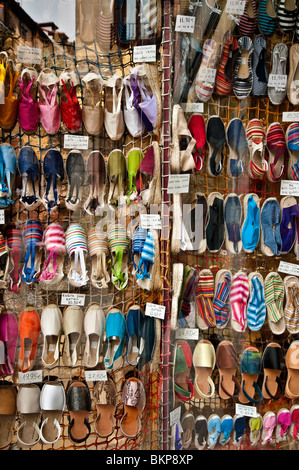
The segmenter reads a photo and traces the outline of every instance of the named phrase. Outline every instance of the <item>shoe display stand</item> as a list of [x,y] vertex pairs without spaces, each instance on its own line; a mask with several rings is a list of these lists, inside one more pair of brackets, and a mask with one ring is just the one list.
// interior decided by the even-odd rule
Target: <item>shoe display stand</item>
[[[170,240],[170,256],[172,296],[183,303],[183,309],[175,309],[169,313],[171,379],[169,400],[171,449],[182,450],[210,449],[221,450],[277,450],[298,449],[298,441],[293,434],[295,415],[291,417],[298,403],[298,397],[286,393],[291,375],[289,358],[292,344],[298,340],[298,333],[292,332],[287,316],[282,319],[286,321],[286,327],[276,331],[270,319],[268,306],[264,322],[258,329],[251,328],[247,310],[246,324],[243,332],[236,322],[231,309],[228,323],[224,327],[208,326],[208,321],[203,321],[203,311],[208,317],[210,300],[214,301],[216,293],[217,274],[222,270],[231,272],[232,277],[241,271],[247,278],[253,273],[259,273],[264,282],[269,273],[277,273],[282,280],[291,274],[296,276],[298,262],[294,245],[287,253],[269,256],[262,250],[263,232],[253,252],[242,251],[233,254],[226,235],[220,249],[195,251],[184,246],[181,239]],[[285,112],[297,112],[297,108],[287,97],[278,105],[272,104],[268,96],[255,96],[251,93],[245,99],[238,99],[232,90],[226,97],[219,97],[215,91],[205,103],[199,100],[194,87],[195,82],[192,68],[188,67],[185,51],[187,34],[173,31],[174,39],[174,85],[185,75],[188,79],[192,75],[194,81],[186,100],[178,98],[179,94],[173,97],[173,107],[180,105],[184,112],[185,123],[189,125],[192,114],[201,114],[204,118],[206,132],[208,120],[213,116],[220,117],[226,129],[231,121],[240,118],[245,128],[252,119],[259,119],[267,130],[272,123],[280,123],[285,133],[290,123],[285,120]],[[205,150],[203,157],[203,167],[198,172],[190,171],[189,192],[179,195],[180,207],[195,207],[196,194],[204,195],[207,199],[213,192],[222,195],[224,203],[235,193],[242,202],[247,194],[259,195],[261,206],[269,198],[276,198],[279,204],[284,196],[281,180],[289,180],[287,173],[288,157],[286,153],[284,173],[278,182],[272,182],[266,177],[260,181],[249,176],[250,156],[244,158],[244,172],[238,177],[232,177],[229,171],[231,151],[226,140],[224,147],[224,165],[218,176],[211,176],[208,170],[210,150],[206,133]],[[295,32],[286,34],[277,28],[275,33],[266,38],[267,56],[263,63],[271,73],[272,53],[276,44],[283,42],[289,49],[296,41]],[[267,355],[274,342],[281,353],[274,376],[280,384],[272,398],[265,392],[265,380],[271,381]],[[193,16],[195,10],[184,8],[183,2],[175,2],[173,22],[173,29],[178,14]],[[201,286],[193,280],[193,292],[188,267],[196,275],[207,274]],[[241,391],[235,385],[227,395],[223,390],[233,384],[234,376],[241,386]],[[171,220],[172,229],[182,220],[174,211]],[[229,353],[220,354],[221,347],[229,343],[234,346]],[[258,360],[243,360],[250,349]],[[285,314],[287,291],[284,287],[282,310]],[[239,40],[238,21],[232,34]],[[217,6],[223,13],[226,2],[218,2]],[[216,28],[208,38],[215,37],[220,33]],[[244,400],[243,389],[251,391]],[[246,219],[242,203],[242,222]],[[233,293],[241,300],[240,290]],[[285,412],[285,421],[281,419],[281,411]],[[237,220],[236,213],[227,216]],[[189,279],[189,290],[183,282]],[[222,230],[218,218],[218,233]],[[291,267],[289,273],[285,268],[286,264]],[[257,29],[253,38],[260,33]],[[224,216],[224,224],[229,221]],[[271,368],[275,368],[270,360]]]

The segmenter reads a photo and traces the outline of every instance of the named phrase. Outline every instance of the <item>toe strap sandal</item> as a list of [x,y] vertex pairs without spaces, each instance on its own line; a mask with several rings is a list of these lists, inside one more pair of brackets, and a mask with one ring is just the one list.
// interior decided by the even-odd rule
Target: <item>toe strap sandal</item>
[[[257,382],[259,375],[261,371],[262,363],[262,357],[260,352],[254,347],[250,346],[244,350],[240,359],[239,366],[242,380],[241,381],[241,392],[239,398],[240,403],[258,403],[262,401],[263,397],[262,392]],[[257,398],[254,397],[257,393]]]
[[263,387],[262,390],[264,398],[269,399],[276,399],[281,398],[284,393],[284,389],[282,381],[280,377],[281,372],[283,365],[283,351],[280,345],[276,343],[271,343],[267,345],[264,351],[262,360],[264,373]]
[[70,439],[75,443],[82,443],[90,436],[91,428],[89,421],[89,413],[91,410],[91,399],[88,387],[86,383],[81,381],[75,381],[69,384],[66,394],[66,402],[69,413],[69,421],[68,434]]
[[215,367],[216,357],[214,348],[211,342],[207,340],[200,340],[197,344],[194,350],[193,355],[193,365],[195,369],[195,379],[194,381],[195,395],[200,398],[209,398],[213,396],[215,392],[215,385],[211,377],[214,367]]
[[189,345],[186,341],[178,341],[175,348],[174,365],[174,386],[173,384],[175,397],[178,401],[189,402],[193,398],[194,394],[194,387],[190,378],[190,372],[192,365],[192,353],[191,349]]
[[219,396],[223,399],[236,398],[239,396],[241,388],[240,384],[236,377],[236,371],[238,366],[238,362],[236,350],[232,342],[228,341],[221,341],[218,346],[216,352],[216,363],[219,373]]

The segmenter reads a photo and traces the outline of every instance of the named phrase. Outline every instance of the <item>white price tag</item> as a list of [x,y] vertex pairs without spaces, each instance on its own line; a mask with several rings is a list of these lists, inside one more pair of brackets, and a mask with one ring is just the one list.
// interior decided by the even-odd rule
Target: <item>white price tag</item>
[[41,58],[42,52],[40,48],[34,48],[23,46],[18,46],[17,49],[17,62],[28,64],[33,64],[31,65],[38,64],[38,66],[41,62]]
[[179,407],[170,412],[170,426],[180,423],[181,415],[181,407]]
[[67,134],[65,135],[64,136],[64,148],[66,149],[87,150],[88,150],[89,144],[89,136],[77,135]]
[[85,304],[85,294],[78,294],[66,293],[62,293],[61,298],[61,305],[66,305],[71,306],[69,305],[84,306]]
[[245,10],[246,1],[244,0],[228,0],[227,4],[226,5],[226,13],[239,16],[243,15]]
[[149,303],[146,304],[145,314],[146,316],[150,316],[159,319],[164,320],[166,307],[161,305]]
[[85,370],[85,377],[86,381],[91,381],[89,382],[98,381],[107,381],[108,379],[106,370]]
[[190,174],[171,174],[170,176],[169,174],[168,186],[167,190],[168,194],[188,193],[189,191],[190,178]]
[[176,339],[191,340],[198,340],[199,336],[199,329],[193,328],[183,328],[175,331],[175,337]]
[[204,67],[201,67],[199,70],[197,81],[204,81],[212,84],[216,81],[215,80],[217,69]]
[[185,112],[190,113],[203,113],[204,111],[204,104],[202,103],[187,103],[185,106]]
[[287,85],[287,80],[288,76],[287,75],[271,74],[269,76],[268,83],[268,87],[273,87],[277,89],[285,89]]
[[0,210],[0,225],[5,224],[5,212],[4,210]]
[[160,214],[140,214],[140,219],[141,227],[144,229],[151,229],[158,230],[162,228],[161,223],[161,218]]
[[280,195],[283,196],[299,196],[299,181],[286,180],[282,180],[280,186]]
[[177,32],[192,33],[194,32],[195,24],[195,20],[196,18],[191,16],[185,15],[177,15],[176,18],[175,31]]
[[35,383],[42,382],[43,378],[43,371],[41,370],[32,370],[34,371],[29,371],[24,373],[20,372],[18,374],[18,380],[20,384]]
[[235,409],[235,413],[238,415],[250,417],[257,417],[257,411],[256,407],[251,406],[242,404],[236,403]]
[[299,111],[292,111],[290,112],[283,112],[282,115],[282,121],[285,122],[299,122]]
[[299,265],[296,264],[283,261],[280,261],[278,269],[278,271],[287,274],[297,276],[299,276]]
[[156,45],[150,45],[146,46],[134,46],[133,53],[133,62],[135,63],[148,62],[156,62]]

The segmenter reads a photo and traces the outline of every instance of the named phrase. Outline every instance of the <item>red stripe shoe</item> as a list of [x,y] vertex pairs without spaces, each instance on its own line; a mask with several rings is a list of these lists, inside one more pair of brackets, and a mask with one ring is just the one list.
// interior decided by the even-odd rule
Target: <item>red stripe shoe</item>
[[239,45],[237,39],[233,37],[232,33],[228,32],[225,37],[223,45],[220,63],[216,74],[215,87],[215,91],[217,95],[221,96],[225,96],[231,93],[233,85],[233,75],[235,68],[236,60],[238,56]]

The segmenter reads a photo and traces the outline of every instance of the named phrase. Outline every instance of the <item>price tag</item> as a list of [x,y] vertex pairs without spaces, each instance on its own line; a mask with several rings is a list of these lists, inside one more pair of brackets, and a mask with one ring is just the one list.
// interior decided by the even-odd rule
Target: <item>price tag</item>
[[167,192],[169,194],[188,193],[189,191],[190,178],[190,174],[171,174],[173,175],[169,175],[168,186]]
[[98,381],[107,381],[108,379],[106,370],[85,370],[85,375],[86,381],[91,381],[89,382]]
[[269,76],[268,83],[268,87],[273,87],[277,89],[285,89],[287,85],[287,75],[271,74]]
[[239,415],[250,417],[257,417],[257,411],[256,407],[251,406],[247,405],[243,405],[238,403],[237,402],[235,408],[235,412],[238,416]]
[[283,196],[299,196],[299,181],[286,180],[282,180],[280,186],[280,195]]
[[181,415],[181,407],[179,407],[170,412],[169,416],[170,418],[170,426],[180,423]]
[[216,81],[215,80],[217,69],[211,68],[201,67],[199,70],[197,81],[204,81],[212,84]]
[[64,148],[67,149],[88,150],[89,146],[89,136],[74,135],[70,134],[66,134],[65,136],[64,134]]
[[299,122],[299,112],[297,111],[293,111],[295,112],[283,112],[282,114],[282,118],[283,122]]
[[17,49],[17,62],[28,64],[32,64],[32,65],[41,63],[41,54],[42,52],[40,48],[34,48],[23,46],[18,46]]
[[166,307],[161,305],[149,303],[146,304],[145,315],[148,316],[153,317],[159,319],[164,320]]
[[24,373],[20,372],[18,374],[18,380],[20,384],[21,384],[35,383],[42,382],[43,378],[43,371],[41,370],[32,370],[34,371],[29,371]]
[[5,212],[4,210],[0,210],[0,225],[6,224],[5,223]]
[[177,32],[192,33],[194,32],[195,22],[195,17],[184,15],[177,15],[176,18],[175,31]]
[[140,219],[141,227],[144,229],[154,229],[158,230],[162,228],[161,223],[161,218],[160,214],[140,214]]
[[296,264],[283,261],[280,261],[278,269],[278,271],[287,274],[297,276],[299,276],[299,265]]
[[61,305],[65,305],[72,306],[84,306],[85,304],[85,294],[78,294],[66,293],[62,293],[61,296]]
[[245,0],[228,0],[227,4],[226,5],[226,13],[239,16],[244,14],[244,13],[246,2]]
[[184,329],[179,329],[175,331],[175,337],[176,339],[193,340],[198,340],[199,336],[199,330],[195,328],[182,328]]
[[190,113],[203,113],[204,111],[204,104],[202,103],[187,103],[185,106],[185,112]]
[[146,46],[134,46],[133,53],[133,62],[135,63],[148,62],[156,62],[156,45],[150,45]]

